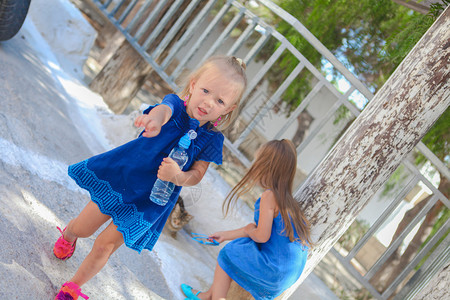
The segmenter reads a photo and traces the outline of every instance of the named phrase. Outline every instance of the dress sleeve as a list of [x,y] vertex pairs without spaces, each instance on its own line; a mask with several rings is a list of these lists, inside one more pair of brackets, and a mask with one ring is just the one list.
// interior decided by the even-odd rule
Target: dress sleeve
[[178,115],[180,111],[181,107],[181,100],[177,95],[173,94],[169,94],[164,97],[161,103],[154,105],[150,106],[142,112],[144,113],[142,114],[147,114],[155,107],[162,104],[169,106],[172,112],[172,117]]
[[218,132],[214,132],[212,137],[210,138],[208,143],[203,147],[201,151],[198,155],[196,159],[197,160],[202,160],[208,162],[213,162],[218,165],[222,165],[222,159],[223,145],[224,137],[222,133]]

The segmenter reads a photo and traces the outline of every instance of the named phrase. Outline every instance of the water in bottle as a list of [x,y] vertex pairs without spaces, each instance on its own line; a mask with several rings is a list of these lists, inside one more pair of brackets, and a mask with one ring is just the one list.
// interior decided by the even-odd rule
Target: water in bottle
[[[178,143],[178,145],[173,148],[169,155],[180,167],[181,170],[188,161],[188,156],[185,150],[189,148],[191,140],[196,138],[197,134],[194,130],[191,130],[183,136]],[[157,179],[153,187],[149,198],[153,202],[157,204],[162,206],[166,205],[173,191],[175,184],[171,182],[160,180],[162,179]]]

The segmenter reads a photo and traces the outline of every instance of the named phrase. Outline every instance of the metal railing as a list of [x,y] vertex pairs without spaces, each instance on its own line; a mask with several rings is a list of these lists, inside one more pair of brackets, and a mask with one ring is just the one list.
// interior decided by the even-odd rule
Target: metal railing
[[[358,93],[370,101],[374,96],[354,75],[295,18],[270,1],[261,0],[257,3],[264,6],[289,24],[317,50],[350,85],[346,91],[339,90],[274,27],[266,22],[250,7],[246,7],[240,1],[194,0],[190,1],[176,0],[169,1],[135,0],[92,0],[97,6],[124,35],[128,41],[151,66],[156,73],[176,92],[180,89],[176,82],[185,70],[191,69],[213,54],[239,55],[247,65],[247,70],[253,69],[254,73],[251,77],[243,101],[247,106],[255,100],[251,97],[253,91],[257,89],[275,63],[287,52],[299,61],[293,70],[276,89],[267,95],[267,99],[254,114],[248,113],[245,128],[233,139],[225,137],[225,146],[246,166],[250,166],[250,159],[243,154],[240,148],[243,143],[282,98],[285,91],[297,78],[302,71],[307,70],[312,76],[313,85],[307,95],[281,126],[273,138],[281,138],[302,112],[308,109],[309,105],[318,99],[320,91],[327,90],[334,98],[334,102],[321,117],[316,120],[308,135],[297,147],[298,153],[304,151],[325,125],[337,112],[340,107],[345,107],[356,118],[361,110],[350,101],[353,94]],[[440,238],[444,238],[449,227],[449,221],[441,228],[383,293],[379,293],[368,281],[388,257],[400,244],[403,239],[439,199],[449,208],[449,200],[421,174],[416,166],[405,160],[403,164],[413,175],[394,200],[365,235],[345,257],[335,250],[331,251],[342,263],[347,270],[378,299],[386,299],[392,295],[401,282],[437,242]],[[350,262],[392,212],[420,180],[433,191],[433,197],[429,202],[364,276]],[[408,299],[445,263],[449,261],[449,236],[445,239],[397,295],[397,299]],[[443,176],[450,178],[448,169],[422,142],[415,146],[434,166]],[[265,61],[256,61],[257,57],[272,38],[280,45]],[[233,31],[239,27],[241,34],[237,37],[233,37]]]
[[[251,161],[240,152],[239,147],[265,115],[277,104],[285,91],[302,70],[306,69],[312,74],[315,85],[299,107],[292,112],[284,127],[280,129],[275,138],[283,136],[284,128],[290,126],[301,112],[305,110],[310,101],[324,88],[331,92],[338,102],[318,123],[316,131],[320,129],[329,116],[333,115],[341,105],[347,107],[355,117],[359,114],[358,108],[348,100],[352,93],[356,90],[370,100],[374,95],[341,63],[297,20],[270,1],[258,1],[270,9],[294,27],[319,51],[350,84],[349,89],[343,94],[282,35],[248,8],[244,7],[239,1],[225,1],[218,11],[213,11],[220,3],[216,0],[204,1],[192,0],[156,47],[149,47],[168,24],[184,1],[137,1],[106,1],[92,0],[110,20],[125,36],[130,43],[152,67],[155,72],[176,92],[180,89],[176,82],[184,70],[189,68],[188,63],[201,51],[203,59],[196,59],[197,65],[209,56],[219,53],[230,55],[236,55],[237,50],[247,49],[243,61],[251,68],[256,56],[260,53],[269,39],[275,39],[281,45],[251,78],[243,102],[258,85],[273,65],[284,54],[289,52],[298,60],[298,64],[276,91],[269,95],[267,101],[249,121],[245,129],[233,142],[227,138],[224,145],[248,167]],[[211,38],[215,41],[205,52],[200,46],[211,37],[211,33],[225,23],[224,18],[231,19],[224,29],[220,29],[220,36]],[[248,24],[241,35],[226,49],[224,43],[230,36],[232,31],[243,23]],[[207,26],[196,40],[187,50],[182,47],[198,32],[200,24],[207,19]],[[298,148],[299,152],[307,146],[315,134],[311,134]],[[187,23],[188,16],[197,8],[197,15]],[[157,25],[153,24],[164,8],[166,10],[163,17],[159,16]],[[176,34],[183,27],[184,33],[174,41]],[[176,62],[176,69],[169,71],[169,66]],[[177,54],[183,51],[182,57],[177,61]],[[253,45],[250,47],[243,47],[245,43]],[[255,35],[259,36],[254,43]]]
[[[356,279],[377,299],[389,299],[393,294],[396,300],[412,299],[424,284],[425,280],[429,281],[433,275],[450,261],[450,250],[449,252],[450,238],[448,232],[450,228],[450,219],[447,219],[445,222],[421,249],[417,252],[412,260],[406,265],[403,268],[399,275],[380,292],[370,283],[371,279],[401,244],[407,235],[412,231],[415,226],[421,222],[426,215],[433,207],[437,201],[441,201],[447,208],[450,208],[450,201],[428,180],[424,177],[414,164],[406,160],[401,163],[409,171],[411,175],[389,205],[365,234],[359,240],[345,256],[336,249],[332,247],[331,252],[352,275]],[[425,205],[420,211],[389,245],[384,252],[368,270],[364,275],[353,266],[352,261],[358,253],[383,225],[400,203],[407,195],[420,181],[432,191],[432,195]],[[395,294],[396,290],[405,279],[419,264],[426,255],[429,255],[426,261],[415,273],[402,289]],[[430,252],[436,245],[437,248]],[[448,169],[442,172],[448,172]]]

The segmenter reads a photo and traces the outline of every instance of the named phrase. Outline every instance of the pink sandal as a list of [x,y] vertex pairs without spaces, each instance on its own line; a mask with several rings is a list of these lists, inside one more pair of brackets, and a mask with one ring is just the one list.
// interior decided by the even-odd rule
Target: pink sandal
[[65,260],[69,259],[73,254],[75,250],[76,244],[76,240],[72,243],[69,242],[64,239],[64,232],[66,229],[65,227],[62,231],[59,226],[57,228],[61,233],[61,237],[59,237],[54,246],[53,251],[54,254],[58,259]]
[[56,294],[55,300],[77,300],[79,296],[80,296],[85,299],[89,299],[89,297],[81,292],[81,288],[76,284],[72,282],[67,282],[65,283],[64,283],[57,295]]

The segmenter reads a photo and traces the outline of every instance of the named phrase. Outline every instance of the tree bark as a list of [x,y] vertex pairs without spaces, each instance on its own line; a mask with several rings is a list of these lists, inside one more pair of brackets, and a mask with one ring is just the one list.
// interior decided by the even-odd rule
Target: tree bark
[[450,299],[450,291],[449,287],[450,279],[450,264],[447,264],[440,272],[435,275],[425,288],[414,297],[414,300],[437,300]]
[[312,234],[315,244],[311,252],[302,276],[281,299],[287,299],[325,255],[351,224],[368,201],[396,169],[402,160],[416,145],[450,104],[450,30],[450,10],[447,8],[426,33],[368,105],[324,159],[305,181],[295,196],[302,205],[306,215],[312,222]]
[[[101,65],[105,64],[103,68],[92,81],[90,87],[101,95],[110,108],[116,113],[122,113],[139,90],[147,80],[154,81],[156,85],[160,89],[165,91],[163,95],[155,88],[158,97],[162,98],[168,91],[172,92],[172,90],[153,70],[150,66],[126,40],[121,36],[122,43],[117,47],[118,36],[114,36],[112,41],[110,47],[106,47],[102,54],[104,58],[100,60]],[[185,2],[179,8],[156,39],[148,48],[146,52],[151,52],[158,44],[172,27],[185,8],[189,5],[189,2]],[[168,46],[164,53],[160,56],[159,61],[166,55],[173,44],[183,33],[190,21],[205,4],[201,2],[195,9],[184,25]],[[166,4],[149,28],[142,35],[140,42],[144,42],[173,3],[173,0]],[[145,20],[145,17],[140,19],[131,32],[132,35]],[[136,14],[139,4],[130,14],[131,15],[124,21],[125,26],[129,20]],[[115,49],[117,49],[109,60],[105,61]],[[151,6],[145,14],[149,14],[153,7]]]
[[98,62],[103,68],[120,47],[124,42],[126,38],[123,33],[118,30],[112,23],[108,23],[101,32],[98,36],[102,38],[97,38],[97,41],[102,50],[99,56]]
[[72,2],[80,11],[86,18],[91,25],[98,31],[106,24],[110,22],[108,19],[101,11],[92,0],[72,0],[69,2]]
[[311,125],[314,120],[314,118],[305,110],[299,114],[297,118],[298,126],[293,138],[292,141],[297,147],[301,144],[309,129]]
[[90,88],[94,91],[99,93],[113,112],[118,113],[123,112],[144,82],[146,77],[152,68],[131,45],[125,40],[116,52],[90,84]]

